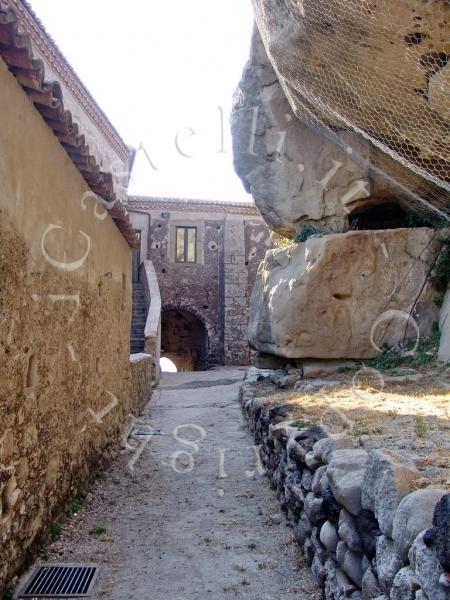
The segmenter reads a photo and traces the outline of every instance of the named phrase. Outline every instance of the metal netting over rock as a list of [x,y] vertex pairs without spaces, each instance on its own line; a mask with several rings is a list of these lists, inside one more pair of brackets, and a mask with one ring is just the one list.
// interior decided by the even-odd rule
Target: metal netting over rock
[[[342,147],[353,160],[366,162],[372,172],[385,175],[398,190],[397,197],[407,201],[414,210],[424,211],[438,220],[447,219],[450,211],[450,63],[450,1],[444,0],[253,0],[257,24],[269,57],[287,97],[297,117]],[[354,132],[369,142],[372,147],[369,158],[358,153],[358,149],[345,144],[342,131]]]

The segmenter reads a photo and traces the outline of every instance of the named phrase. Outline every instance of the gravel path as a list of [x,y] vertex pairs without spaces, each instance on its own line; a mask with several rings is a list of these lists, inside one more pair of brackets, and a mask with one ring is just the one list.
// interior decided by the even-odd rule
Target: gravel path
[[[208,372],[166,374],[141,420],[162,431],[165,435],[152,436],[148,443],[136,440],[129,442],[135,447],[123,454],[94,486],[83,509],[67,523],[60,540],[50,547],[50,560],[95,562],[102,567],[93,597],[111,600],[227,600],[234,598],[253,600],[319,600],[320,594],[292,539],[292,534],[279,510],[277,500],[266,479],[255,471],[255,457],[251,438],[243,421],[238,400],[239,385],[245,370],[233,368],[219,368]],[[192,442],[204,436],[196,449]],[[225,456],[221,468],[220,455]],[[178,442],[174,437],[178,428]]]

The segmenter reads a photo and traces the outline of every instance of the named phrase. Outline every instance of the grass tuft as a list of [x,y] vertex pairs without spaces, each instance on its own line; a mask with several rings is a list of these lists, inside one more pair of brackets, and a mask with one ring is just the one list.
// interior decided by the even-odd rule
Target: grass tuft
[[98,536],[99,535],[105,534],[107,530],[107,526],[104,522],[100,522],[100,523],[90,530],[89,529],[89,534]]

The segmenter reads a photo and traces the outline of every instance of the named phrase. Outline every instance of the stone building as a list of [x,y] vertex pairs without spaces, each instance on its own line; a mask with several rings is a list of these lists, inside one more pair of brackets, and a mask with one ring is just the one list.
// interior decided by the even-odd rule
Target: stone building
[[162,330],[161,355],[169,358],[182,370],[201,369],[218,364],[249,364],[249,349],[247,341],[248,305],[258,266],[271,244],[269,231],[257,209],[250,203],[241,203],[163,198],[129,197],[128,208],[132,225],[140,237],[140,249],[134,252],[134,273],[135,291],[139,289],[138,267],[141,261],[147,258],[153,262],[161,291],[162,309]]

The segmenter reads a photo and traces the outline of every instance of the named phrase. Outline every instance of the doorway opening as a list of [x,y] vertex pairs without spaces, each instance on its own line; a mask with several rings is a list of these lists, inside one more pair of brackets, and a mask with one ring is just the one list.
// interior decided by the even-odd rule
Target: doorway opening
[[176,367],[177,371],[191,371],[204,370],[207,366],[208,344],[208,338],[206,329],[202,321],[194,314],[185,309],[169,308],[162,311],[161,357],[169,359]]
[[160,366],[161,372],[171,373],[179,371],[173,361],[166,357],[162,357],[160,360]]

